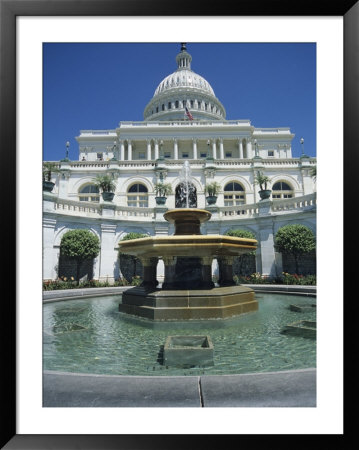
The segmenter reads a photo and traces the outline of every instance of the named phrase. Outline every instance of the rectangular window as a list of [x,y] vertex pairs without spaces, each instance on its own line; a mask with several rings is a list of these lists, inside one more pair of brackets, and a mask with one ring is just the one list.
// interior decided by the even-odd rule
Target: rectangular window
[[103,160],[103,153],[102,152],[98,152],[97,155],[97,160]]
[[201,158],[206,158],[207,157],[207,153],[203,152],[201,152],[200,155]]
[[228,158],[232,158],[232,152],[227,152],[229,151],[225,152],[225,157]]
[[182,154],[182,158],[189,158],[189,153],[187,152],[183,152]]
[[171,152],[164,152],[164,158],[168,158],[167,159],[171,158]]
[[273,150],[269,150],[268,152],[268,156],[270,157],[274,157],[274,151]]
[[138,156],[140,160],[141,159],[145,159],[146,157],[145,152],[139,152]]
[[171,102],[168,102],[168,109],[171,109]]

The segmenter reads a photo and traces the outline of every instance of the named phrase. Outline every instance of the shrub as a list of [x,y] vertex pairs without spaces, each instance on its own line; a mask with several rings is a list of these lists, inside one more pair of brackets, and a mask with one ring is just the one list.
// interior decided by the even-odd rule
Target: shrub
[[96,258],[100,250],[100,243],[98,237],[96,236],[88,230],[84,229],[74,229],[76,230],[71,230],[65,233],[61,239],[60,250],[62,254],[76,261],[76,280],[79,282],[81,265],[84,260]]
[[95,186],[99,188],[103,192],[115,192],[116,188],[116,185],[113,179],[110,175],[97,175],[97,176],[94,180],[94,182]]
[[284,254],[288,254],[294,257],[296,273],[299,273],[299,260],[300,256],[313,252],[316,247],[315,236],[309,228],[300,224],[291,224],[281,227],[278,231],[275,237],[275,246],[276,250]]
[[[130,284],[132,283],[132,279],[137,275],[137,271],[139,267],[141,267],[139,258],[135,257],[136,256],[125,254],[120,249],[118,254],[120,261],[120,265],[121,271],[125,280]],[[145,238],[149,236],[146,234],[135,232],[130,232],[121,239],[121,241],[125,241],[129,240]]]
[[167,183],[159,182],[154,185],[156,195],[160,197],[165,197],[168,195],[172,194],[172,188],[171,184]]
[[214,181],[210,183],[208,183],[205,187],[205,192],[210,196],[217,196],[221,189],[221,185],[218,183]]
[[261,190],[266,190],[268,189],[268,185],[270,182],[271,181],[269,177],[263,174],[263,172],[258,171],[256,176],[255,179],[255,184],[257,184],[259,185]]

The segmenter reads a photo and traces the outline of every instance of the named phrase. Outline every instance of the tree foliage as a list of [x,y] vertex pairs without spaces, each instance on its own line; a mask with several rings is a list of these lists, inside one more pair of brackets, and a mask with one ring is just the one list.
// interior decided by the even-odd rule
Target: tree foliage
[[[139,259],[135,256],[124,253],[119,250],[120,265],[121,271],[124,277],[129,281],[131,281],[137,275],[137,271],[142,267]],[[120,241],[124,241],[143,238],[148,237],[148,235],[142,233],[136,232],[130,232],[123,237]]]
[[240,229],[236,229],[232,230],[228,230],[224,235],[236,237],[243,238],[255,239],[255,235],[251,231]]
[[278,231],[275,237],[275,244],[276,250],[284,254],[294,255],[297,273],[299,272],[298,263],[300,256],[313,252],[316,248],[316,241],[313,232],[306,226],[299,224],[292,224],[281,227]]
[[146,234],[135,232],[131,232],[127,234],[122,238],[121,237],[121,241],[131,240],[136,239],[148,237],[148,235]]
[[60,246],[60,250],[62,254],[70,258],[74,259],[77,263],[77,269],[76,278],[79,282],[80,267],[82,262],[89,259],[95,258],[99,254],[100,248],[100,243],[98,237],[96,236],[88,230],[84,229],[75,229],[67,232],[63,235]]
[[100,249],[100,245],[98,237],[96,236],[88,230],[84,229],[77,229],[66,232],[62,238],[60,248],[62,253],[68,257],[83,260],[93,258],[97,256]]
[[[252,251],[250,252],[242,255],[236,258],[236,262],[234,265],[238,270],[241,275],[243,271],[244,271],[247,266],[248,269],[248,263],[251,267],[252,264],[249,264],[253,259],[255,255],[256,251]],[[233,230],[228,230],[225,234],[225,235],[234,237],[243,238],[254,239],[256,238],[254,234],[250,231],[242,229],[231,229]],[[255,261],[253,264],[255,265]]]

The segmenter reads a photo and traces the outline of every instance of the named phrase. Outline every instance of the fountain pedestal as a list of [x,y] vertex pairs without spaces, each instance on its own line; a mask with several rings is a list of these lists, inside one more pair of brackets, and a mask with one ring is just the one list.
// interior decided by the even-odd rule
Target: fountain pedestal
[[[257,240],[218,235],[200,235],[200,225],[211,217],[210,212],[193,208],[185,208],[167,211],[163,218],[175,224],[175,234],[171,236],[158,236],[120,242],[121,252],[139,257],[144,264],[144,280],[142,286],[129,289],[122,294],[122,303],[118,306],[121,312],[154,320],[180,320],[221,319],[257,310],[259,305],[255,299],[253,290],[244,286],[236,286],[233,280],[232,267],[233,258],[256,249]],[[158,258],[162,258],[165,266],[165,278],[161,289],[157,287],[156,272],[155,268]],[[219,287],[215,287],[212,281],[211,268],[213,258],[218,258],[220,270]]]

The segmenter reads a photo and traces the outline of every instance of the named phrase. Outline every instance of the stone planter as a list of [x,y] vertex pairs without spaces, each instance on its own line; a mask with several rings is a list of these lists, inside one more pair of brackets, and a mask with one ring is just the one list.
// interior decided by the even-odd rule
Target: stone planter
[[186,367],[197,366],[201,367],[214,365],[214,348],[211,340],[209,336],[168,336],[165,343],[163,357],[164,365],[182,367]]
[[43,181],[43,191],[48,192],[52,192],[54,185],[56,184],[50,181]]
[[114,193],[112,192],[103,192],[102,195],[103,200],[106,201],[110,202],[112,201],[114,197]]
[[214,195],[210,195],[206,197],[206,198],[208,205],[212,205],[216,204],[217,198],[218,197]]
[[262,190],[258,191],[258,192],[260,196],[261,200],[269,199],[271,195],[272,190]]
[[168,197],[159,196],[157,197],[155,197],[156,203],[157,205],[161,206],[165,205],[167,198]]

